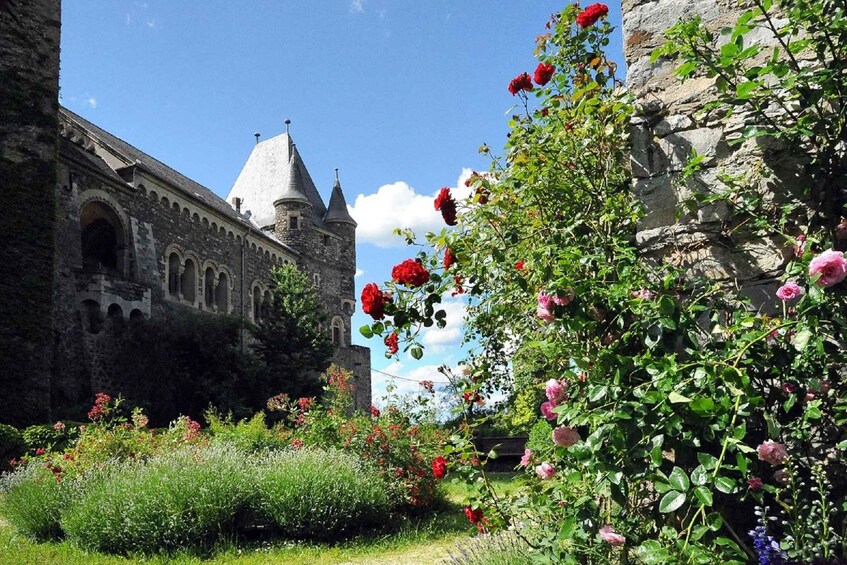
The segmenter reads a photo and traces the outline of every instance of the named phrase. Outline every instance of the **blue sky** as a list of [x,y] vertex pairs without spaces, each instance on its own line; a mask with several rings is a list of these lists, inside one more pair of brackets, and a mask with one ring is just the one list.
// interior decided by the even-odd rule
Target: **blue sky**
[[[534,70],[534,38],[543,32],[548,17],[568,4],[559,1],[431,0],[413,2],[404,0],[211,0],[200,2],[165,0],[63,0],[60,103],[225,197],[255,144],[254,131],[266,138],[284,132],[284,119],[291,118],[291,135],[326,202],[338,167],[347,201],[359,223],[357,295],[364,283],[389,279],[391,267],[414,253],[389,234],[394,227],[411,227],[420,233],[443,226],[432,207],[432,198],[441,186],[455,186],[471,169],[486,170],[489,162],[476,149],[485,142],[496,152],[502,147],[515,100],[507,91],[508,81],[521,72]],[[362,339],[357,329],[369,320],[360,311],[353,318],[353,341],[371,347],[373,368],[411,379],[444,380],[434,369],[441,364],[455,365],[464,355],[459,351],[461,303],[448,305],[451,322],[446,329],[423,336],[428,351],[420,363],[403,354],[398,362],[384,359],[382,341]],[[385,376],[374,374],[374,400],[383,395]],[[623,69],[619,31],[610,52]],[[610,20],[619,27],[620,5],[610,2]],[[414,383],[400,380],[401,390],[415,389]]]

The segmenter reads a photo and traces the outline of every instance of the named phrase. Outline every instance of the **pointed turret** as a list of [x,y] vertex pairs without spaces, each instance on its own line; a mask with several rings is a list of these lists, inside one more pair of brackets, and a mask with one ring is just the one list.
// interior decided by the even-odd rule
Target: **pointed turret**
[[301,202],[306,204],[310,207],[313,205],[306,195],[303,180],[299,158],[295,152],[292,143],[289,153],[289,169],[287,182],[283,191],[274,203],[274,207],[281,203],[292,202]]
[[331,195],[328,208],[324,220],[325,223],[347,223],[356,228],[357,224],[348,211],[346,202],[338,176],[338,169],[336,169],[336,178]]

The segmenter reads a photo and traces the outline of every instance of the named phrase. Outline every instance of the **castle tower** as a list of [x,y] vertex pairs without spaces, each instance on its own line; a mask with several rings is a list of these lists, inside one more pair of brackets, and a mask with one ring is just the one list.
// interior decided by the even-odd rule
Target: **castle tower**
[[338,253],[338,264],[345,281],[349,280],[352,284],[342,286],[343,298],[354,299],[354,290],[352,282],[356,269],[356,257],[355,236],[357,224],[354,219],[350,216],[337,173],[336,168],[336,179],[334,184],[327,211],[324,217],[324,222],[330,230],[340,237],[340,247]]
[[59,146],[58,123],[58,97],[60,18],[60,0],[28,0],[0,3],[0,73],[3,85],[0,91],[0,181],[7,204],[0,209],[0,262],[5,272],[0,281],[0,422],[21,426],[48,421],[56,384],[52,379],[54,324],[53,296],[57,214],[56,207],[57,159]]
[[312,216],[313,205],[305,193],[300,161],[292,146],[289,152],[289,160],[288,181],[283,192],[273,203],[275,214],[274,232],[278,239],[296,249],[306,249],[310,242],[313,227]]

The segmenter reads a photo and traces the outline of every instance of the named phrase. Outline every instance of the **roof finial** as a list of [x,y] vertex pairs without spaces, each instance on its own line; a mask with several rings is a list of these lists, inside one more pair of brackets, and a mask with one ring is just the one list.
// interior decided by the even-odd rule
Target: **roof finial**
[[290,132],[290,128],[291,120],[287,118],[286,118],[284,122],[286,127],[286,134],[289,134]]
[[259,142],[259,139],[261,134],[259,132],[255,132],[253,135],[255,136],[256,140],[256,144],[260,143]]
[[337,167],[336,166],[335,171],[336,182],[339,182],[339,168]]

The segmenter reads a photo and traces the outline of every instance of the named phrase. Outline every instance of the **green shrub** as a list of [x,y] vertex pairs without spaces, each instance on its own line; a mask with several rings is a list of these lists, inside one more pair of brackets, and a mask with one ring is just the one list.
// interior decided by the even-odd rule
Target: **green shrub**
[[52,472],[39,462],[34,462],[27,465],[21,465],[12,473],[0,477],[0,492],[5,492],[2,502],[3,514],[20,533],[38,541],[54,540],[63,537],[60,525],[60,515],[68,500],[68,495],[73,483],[57,481]]
[[246,452],[256,452],[264,449],[281,448],[287,446],[290,439],[278,429],[269,429],[265,422],[264,412],[258,412],[250,419],[233,423],[231,414],[223,418],[210,409],[205,415],[205,419],[208,423],[208,429],[214,443],[229,443]]
[[542,451],[548,447],[552,440],[552,431],[553,429],[549,422],[543,419],[539,419],[535,424],[530,431],[527,443],[527,447],[534,452]]
[[24,443],[22,435],[15,427],[4,424],[0,424],[0,469],[11,458],[16,457],[21,454],[24,448]]
[[244,454],[231,446],[215,446],[204,449],[187,447],[157,456],[145,462],[129,461],[113,465],[114,471],[95,482],[62,514],[61,523],[68,539],[86,549],[112,553],[153,553],[178,549],[205,550],[220,540],[234,537],[238,521],[247,507],[252,492],[250,468],[245,462]]
[[35,425],[25,428],[21,434],[26,450],[33,451],[39,448],[50,450],[60,451],[64,449],[74,441],[79,435],[79,423],[68,422],[53,424]]
[[256,471],[257,496],[254,507],[260,516],[279,528],[281,535],[288,538],[328,540],[341,538],[362,529],[386,523],[389,517],[390,503],[385,484],[376,471],[363,465],[350,455],[342,452],[306,449],[297,451],[283,451],[269,454],[258,465]]

